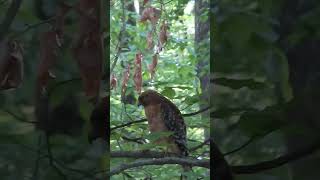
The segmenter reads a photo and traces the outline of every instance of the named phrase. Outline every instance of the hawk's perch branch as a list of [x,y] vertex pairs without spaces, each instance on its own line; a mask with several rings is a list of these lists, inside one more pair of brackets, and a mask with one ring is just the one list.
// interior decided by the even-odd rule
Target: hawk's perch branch
[[188,165],[192,166],[196,166],[210,169],[210,161],[208,160],[199,160],[187,158],[169,157],[163,157],[165,158],[158,159],[138,160],[134,162],[125,164],[122,164],[110,170],[109,175],[110,176],[112,176],[120,173],[125,170],[137,167],[149,165],[156,165],[173,164]]

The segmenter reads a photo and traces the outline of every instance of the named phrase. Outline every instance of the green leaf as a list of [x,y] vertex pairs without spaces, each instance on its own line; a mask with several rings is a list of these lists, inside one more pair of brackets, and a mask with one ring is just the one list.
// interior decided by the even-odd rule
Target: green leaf
[[174,98],[176,94],[174,89],[170,87],[165,87],[165,89],[160,93],[163,95],[171,99],[173,99]]
[[159,139],[164,137],[168,137],[174,133],[172,132],[154,132],[150,133],[150,134],[146,136],[146,138],[152,141],[155,141]]
[[197,95],[193,95],[195,96],[190,96],[186,97],[184,102],[188,105],[192,105],[198,102],[199,100],[199,96]]

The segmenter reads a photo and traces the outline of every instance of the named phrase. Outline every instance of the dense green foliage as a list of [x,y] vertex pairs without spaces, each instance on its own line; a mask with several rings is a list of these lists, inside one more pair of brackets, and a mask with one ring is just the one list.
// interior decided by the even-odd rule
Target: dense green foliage
[[[301,56],[308,56],[308,63],[297,72],[291,69],[291,79],[289,79],[290,71],[289,63],[295,63],[293,59],[288,59],[287,52],[300,43],[302,48],[304,42],[311,39],[317,41],[319,37],[319,5],[318,1],[301,1],[245,0],[234,1],[226,0],[217,0],[212,3],[211,11],[213,16],[211,24],[213,36],[213,61],[214,95],[213,128],[215,140],[220,147],[222,152],[226,153],[236,149],[236,151],[225,156],[230,165],[244,165],[253,164],[273,159],[287,153],[287,149],[293,150],[287,147],[288,137],[294,134],[307,134],[309,130],[292,125],[298,122],[288,118],[292,112],[288,109],[292,108],[298,97],[294,97],[292,90],[294,84],[297,80],[308,81],[302,76],[304,71],[314,77],[313,71],[307,68],[313,66],[311,58],[316,58],[303,53],[301,49],[294,49],[297,53],[301,50]],[[299,179],[290,168],[289,162],[284,165],[273,169],[247,175],[235,175],[236,180],[255,180],[259,179],[280,180]],[[296,110],[305,111],[302,104]],[[301,125],[307,119],[299,119]],[[310,171],[317,171],[309,167]],[[316,64],[313,69],[319,68]],[[304,85],[300,84],[301,90]]]
[[[110,54],[111,64],[116,60],[118,60],[113,72],[118,81],[118,85],[116,89],[111,90],[110,103],[110,118],[111,129],[123,124],[145,118],[143,109],[137,107],[137,99],[139,95],[135,90],[133,78],[135,63],[135,55],[139,52],[143,53],[142,68],[143,90],[152,89],[156,90],[174,102],[183,114],[199,111],[199,96],[201,93],[200,82],[196,72],[196,67],[198,62],[195,50],[194,39],[194,1],[170,1],[166,4],[165,1],[152,1],[146,5],[161,9],[161,3],[165,3],[163,6],[163,12],[159,21],[166,20],[169,26],[169,36],[168,41],[162,52],[160,52],[154,78],[152,80],[147,66],[152,63],[153,50],[147,49],[147,33],[152,29],[150,23],[143,23],[139,22],[140,16],[135,9],[128,11],[131,2],[117,0],[112,2],[111,15],[111,52]],[[149,134],[148,126],[146,122],[142,122],[116,129],[111,132],[110,145],[111,143],[111,151],[137,151],[150,149],[164,152],[156,145],[144,142],[148,142],[153,138],[159,138],[160,134]],[[125,177],[133,177],[137,179],[149,178],[162,179],[176,179],[180,177],[181,169],[180,165],[162,165],[160,166],[144,166],[137,168],[128,170],[121,174],[113,176],[112,179],[122,179]],[[189,148],[194,147],[202,143],[205,139],[204,130],[209,128],[209,118],[197,115],[184,118],[187,124],[188,144]],[[133,99],[131,102],[121,101],[121,90],[124,72],[129,63],[131,70],[126,95]],[[191,156],[205,159],[209,158],[209,150],[208,146],[204,146],[196,151],[192,152]],[[199,168],[195,167],[189,175],[191,178],[200,177],[208,179],[207,170],[203,168]],[[116,167],[122,163],[132,162],[132,159],[111,158],[111,169]],[[120,52],[118,52],[119,40],[121,37],[124,42],[120,43],[121,48]],[[160,23],[156,27],[159,34]],[[125,33],[120,34],[122,27]],[[154,37],[154,41],[157,42],[157,37]],[[117,52],[120,57],[116,57]]]
[[[31,1],[22,1],[21,6],[9,29],[7,37],[15,39],[22,43],[24,50],[24,79],[22,85],[16,89],[0,92],[0,149],[0,176],[2,180],[42,179],[53,180],[69,178],[70,179],[93,179],[95,172],[103,170],[108,164],[107,156],[101,157],[104,152],[94,145],[88,143],[89,116],[93,107],[88,102],[84,94],[77,65],[70,53],[70,46],[75,33],[78,29],[77,16],[74,12],[68,14],[67,18],[64,43],[62,48],[57,52],[59,57],[53,69],[56,78],[50,82],[48,89],[50,92],[50,106],[55,106],[64,102],[69,105],[72,101],[72,94],[76,99],[76,104],[71,104],[74,108],[78,103],[81,117],[84,119],[83,129],[72,136],[60,134],[54,135],[50,137],[50,148],[52,155],[48,151],[48,147],[46,143],[46,139],[43,131],[35,128],[35,123],[36,119],[34,114],[36,97],[35,90],[36,74],[39,63],[39,36],[40,32],[48,31],[51,27],[47,18],[53,17],[57,6],[57,1],[43,1],[39,0]],[[12,1],[0,1],[0,23],[4,20],[6,14]],[[69,119],[62,119],[63,123],[68,124]],[[67,1],[72,5],[75,1]]]

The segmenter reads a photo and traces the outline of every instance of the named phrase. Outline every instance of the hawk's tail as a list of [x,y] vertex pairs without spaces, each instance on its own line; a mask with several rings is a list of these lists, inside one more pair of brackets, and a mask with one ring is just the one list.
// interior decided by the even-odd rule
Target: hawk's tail
[[[186,173],[192,171],[192,167],[188,165],[182,165],[183,171],[183,173]],[[183,180],[187,180],[188,179],[186,175],[182,174],[181,173],[180,179]]]
[[[183,173],[186,173],[192,171],[192,166],[188,165],[182,165]],[[182,174],[181,173],[180,179],[183,180],[187,180],[188,179],[186,175]],[[183,153],[182,151],[183,156],[186,157],[188,156],[188,152],[186,149]]]

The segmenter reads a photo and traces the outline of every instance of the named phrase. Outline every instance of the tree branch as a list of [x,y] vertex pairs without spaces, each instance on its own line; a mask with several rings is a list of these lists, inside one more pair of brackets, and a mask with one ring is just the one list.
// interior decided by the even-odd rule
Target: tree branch
[[48,95],[50,98],[50,96],[56,89],[69,83],[78,82],[76,81],[81,81],[81,78],[71,78],[73,79],[65,80],[61,81],[56,83],[52,88],[48,89]]
[[319,150],[320,150],[320,143],[319,138],[317,142],[318,143],[315,143],[290,153],[288,153],[275,159],[268,161],[266,161],[251,165],[235,166],[231,166],[232,172],[236,174],[250,174],[255,173],[266,170],[282,166],[283,165],[292,161],[294,161],[309,155]]
[[67,175],[62,172],[64,171],[60,171],[62,170],[56,165],[54,161],[53,156],[51,149],[50,138],[48,134],[49,133],[45,133],[46,139],[47,150],[49,162],[50,166],[54,169],[55,169],[59,176],[63,178],[64,180],[68,180],[68,179]]
[[257,135],[253,136],[243,144],[240,147],[236,148],[235,149],[230,151],[223,154],[223,156],[227,156],[231,154],[235,153],[241,150],[246,147],[253,142],[258,138],[260,137],[264,137],[273,132],[278,129],[272,129],[270,130],[265,133],[261,135]]
[[210,109],[211,107],[212,106],[208,106],[208,107],[201,109],[198,111],[191,113],[183,114],[183,117],[188,117],[196,115],[204,112]]
[[125,136],[122,136],[122,140],[123,138],[124,140],[134,142],[140,144],[145,144],[146,143],[145,139],[141,138],[133,138]]
[[209,143],[212,139],[213,138],[209,138],[207,139],[202,143],[196,146],[189,149],[190,152],[195,151],[198,149],[202,148],[204,145],[208,145],[211,143]]
[[25,117],[21,117],[8,110],[4,109],[0,109],[4,112],[5,112],[10,115],[15,119],[21,122],[29,123],[34,124],[37,122],[35,121],[30,121],[26,120],[26,118]]
[[34,24],[28,25],[27,25],[25,29],[21,31],[16,33],[15,36],[16,37],[22,35],[30,30],[35,28],[41,25],[49,23],[55,20],[55,18],[51,18]]
[[1,42],[9,31],[9,29],[19,9],[22,2],[22,0],[13,0],[10,7],[9,8],[7,12],[3,21],[0,26],[0,40]]
[[148,120],[145,119],[141,119],[139,120],[133,121],[119,125],[114,127],[110,128],[111,131],[121,128],[132,125],[133,124],[145,122]]
[[131,163],[122,164],[115,168],[111,169],[108,175],[111,176],[118,174],[125,170],[137,167],[149,165],[155,165],[174,164],[187,165],[192,166],[196,166],[210,169],[210,164],[209,160],[201,160],[185,158],[171,157],[166,157],[164,158],[158,159],[138,160]]

